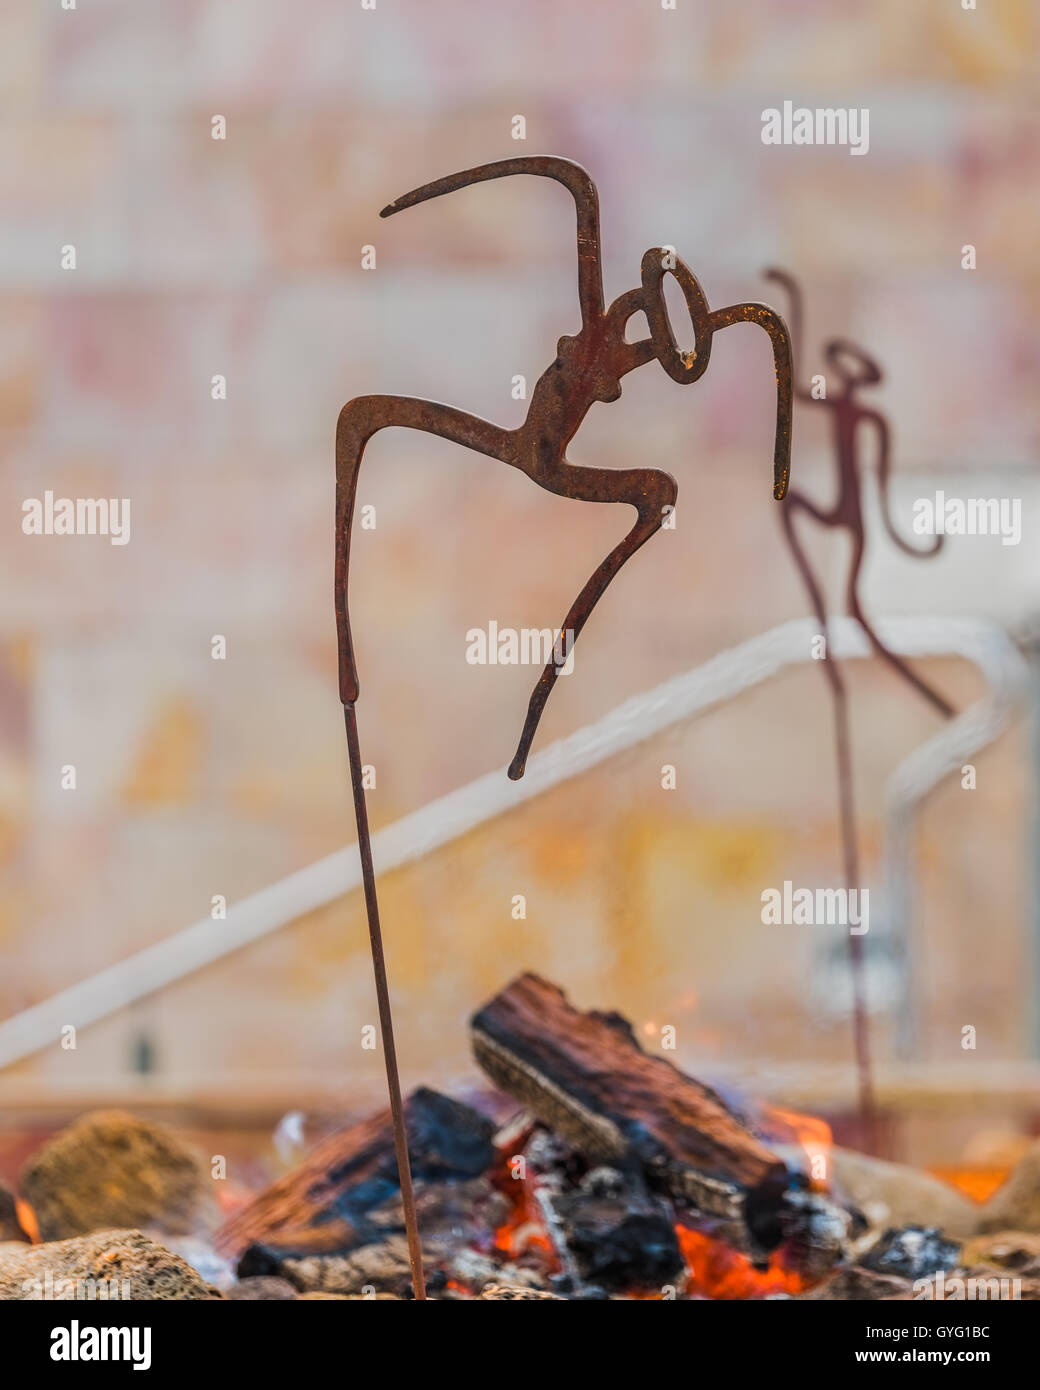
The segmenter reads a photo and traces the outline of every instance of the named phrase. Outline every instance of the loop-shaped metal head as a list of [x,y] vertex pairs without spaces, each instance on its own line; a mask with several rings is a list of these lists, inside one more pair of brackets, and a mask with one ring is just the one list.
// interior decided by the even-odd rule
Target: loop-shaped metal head
[[825,346],[825,355],[827,360],[839,374],[845,386],[850,389],[859,386],[872,385],[881,382],[883,374],[879,365],[864,349],[846,339],[832,339]]
[[[670,378],[681,385],[696,381],[706,370],[710,357],[712,331],[709,322],[709,308],[701,286],[688,266],[670,250],[663,248],[652,248],[643,255],[641,266],[642,306],[648,322],[655,356]],[[687,354],[680,351],[675,338],[664,297],[663,284],[665,276],[671,274],[682,290],[694,331],[694,349]]]

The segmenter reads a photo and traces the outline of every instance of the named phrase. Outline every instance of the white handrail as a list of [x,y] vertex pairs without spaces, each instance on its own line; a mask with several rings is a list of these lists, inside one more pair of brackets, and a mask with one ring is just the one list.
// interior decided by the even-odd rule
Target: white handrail
[[[372,835],[373,859],[379,874],[400,867],[666,729],[735,696],[787,668],[809,660],[818,625],[813,620],[792,620],[769,630],[638,696],[532,757],[523,780],[511,783],[502,768],[431,802]],[[8,1066],[55,1042],[65,1024],[84,1027],[341,897],[362,884],[356,844],[306,867],[230,906],[220,925],[208,917],[54,995],[0,1023],[0,1067]],[[980,666],[992,692],[910,755],[891,778],[890,816],[905,819],[939,779],[1002,730],[1026,682],[1026,665],[1005,633],[994,625],[969,618],[891,618],[878,624],[879,635],[891,649],[904,656],[959,655]],[[865,634],[855,620],[839,618],[829,623],[830,651],[839,660],[872,655]],[[891,836],[895,883],[906,868],[899,863],[909,837]]]
[[[915,820],[921,804],[949,774],[960,775],[962,767],[1004,729],[1029,688],[1030,674],[1026,659],[1003,629],[987,623],[963,620],[959,654],[975,663],[987,678],[987,695],[946,723],[934,736],[914,748],[892,772],[885,789],[885,826],[882,861],[885,890],[885,927],[902,961],[903,1006],[897,1010],[897,1052],[904,1059],[914,1056],[917,1040],[917,1012],[911,1005],[918,997],[922,971],[916,936],[910,929],[913,907],[914,877],[912,871]],[[948,639],[944,620],[932,625],[921,624],[918,655],[942,655]]]

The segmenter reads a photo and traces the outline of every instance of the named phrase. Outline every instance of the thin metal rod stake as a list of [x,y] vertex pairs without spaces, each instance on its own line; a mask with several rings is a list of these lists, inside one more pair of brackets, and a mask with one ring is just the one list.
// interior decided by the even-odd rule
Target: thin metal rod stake
[[427,1297],[405,1125],[374,874],[355,707],[353,703],[344,703],[344,711],[350,773],[355,811],[379,1017],[392,1118],[394,1141],[415,1298],[424,1301]]
[[[863,937],[850,931],[848,937],[852,990],[852,1023],[858,1087],[858,1102],[862,1144],[872,1152],[876,1147],[876,1113],[873,1082],[869,1016],[867,1004]],[[859,865],[847,696],[843,681],[839,678],[832,686],[835,716],[835,735],[839,790],[840,816],[846,886],[850,893],[859,887]]]

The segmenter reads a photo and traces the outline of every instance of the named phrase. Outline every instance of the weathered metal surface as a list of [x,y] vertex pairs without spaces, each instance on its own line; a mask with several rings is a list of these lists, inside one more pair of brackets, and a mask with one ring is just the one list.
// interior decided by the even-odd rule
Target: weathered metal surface
[[[360,467],[367,443],[382,428],[404,427],[446,438],[521,471],[549,492],[581,501],[630,504],[638,513],[634,526],[600,563],[571,606],[561,626],[568,656],[600,597],[627,559],[661,527],[676,501],[677,485],[669,473],[653,468],[612,469],[574,465],[565,452],[594,403],[618,400],[623,376],[655,359],[679,385],[697,381],[708,366],[714,332],[740,322],[756,323],[768,333],[773,347],[777,394],[772,493],[778,501],[786,494],[790,468],[792,400],[792,365],[789,336],[783,320],[765,304],[743,303],[711,311],[696,278],[683,261],[664,248],[649,249],[642,258],[640,285],[605,305],[600,247],[598,196],[590,175],[574,162],[554,157],[522,157],[482,165],[427,184],[394,201],[380,212],[386,217],[430,199],[488,180],[522,174],[553,178],[572,193],[577,215],[577,269],[581,327],[577,334],[560,338],[555,359],[536,382],[524,424],[509,430],[450,406],[410,397],[374,395],[352,399],[340,412],[336,437],[335,603],[339,646],[339,686],[343,704],[385,1060],[416,1297],[426,1297],[411,1184],[365,804],[354,706],[360,692],[348,608],[350,534]],[[534,689],[508,777],[522,778],[533,737],[563,661],[557,651],[546,665]],[[684,354],[677,347],[664,300],[663,281],[671,272],[684,293],[694,332],[694,349]],[[651,337],[630,344],[624,339],[628,322],[641,311],[646,317]]]
[[[349,536],[361,461],[368,441],[382,428],[404,427],[444,437],[522,471],[540,486],[556,494],[583,501],[632,504],[638,519],[626,537],[604,558],[573,603],[559,629],[576,640],[599,599],[627,559],[658,530],[676,501],[677,483],[667,472],[652,468],[611,469],[573,465],[565,451],[594,403],[618,400],[624,375],[655,359],[673,380],[684,385],[700,379],[709,364],[713,333],[738,322],[757,323],[771,336],[778,390],[772,487],[777,500],[785,496],[791,464],[792,365],[788,333],[782,319],[764,304],[746,303],[711,311],[696,278],[683,261],[662,247],[648,250],[642,258],[641,284],[604,307],[597,192],[588,173],[575,163],[552,157],[526,157],[490,163],[431,183],[401,197],[381,211],[384,217],[468,185],[517,174],[539,175],[557,180],[571,192],[577,209],[578,290],[582,324],[579,333],[559,339],[556,358],[536,382],[524,424],[509,430],[447,405],[408,397],[366,396],[349,401],[340,414],[337,431],[336,607],[339,632],[341,700],[352,704],[359,690],[348,609]],[[555,660],[548,661],[535,687],[509,777],[521,778],[539,719],[559,672]],[[678,350],[664,303],[663,279],[672,272],[684,293],[695,335],[695,349],[685,355]],[[639,312],[645,313],[652,336],[634,343],[625,342],[626,325]]]

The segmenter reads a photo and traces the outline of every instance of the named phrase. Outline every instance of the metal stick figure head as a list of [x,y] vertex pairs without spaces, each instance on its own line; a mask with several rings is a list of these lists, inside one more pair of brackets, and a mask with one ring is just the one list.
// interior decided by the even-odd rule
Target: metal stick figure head
[[826,344],[824,350],[826,359],[839,375],[846,389],[846,393],[851,393],[856,387],[878,384],[884,377],[879,365],[864,349],[846,339],[833,339]]

